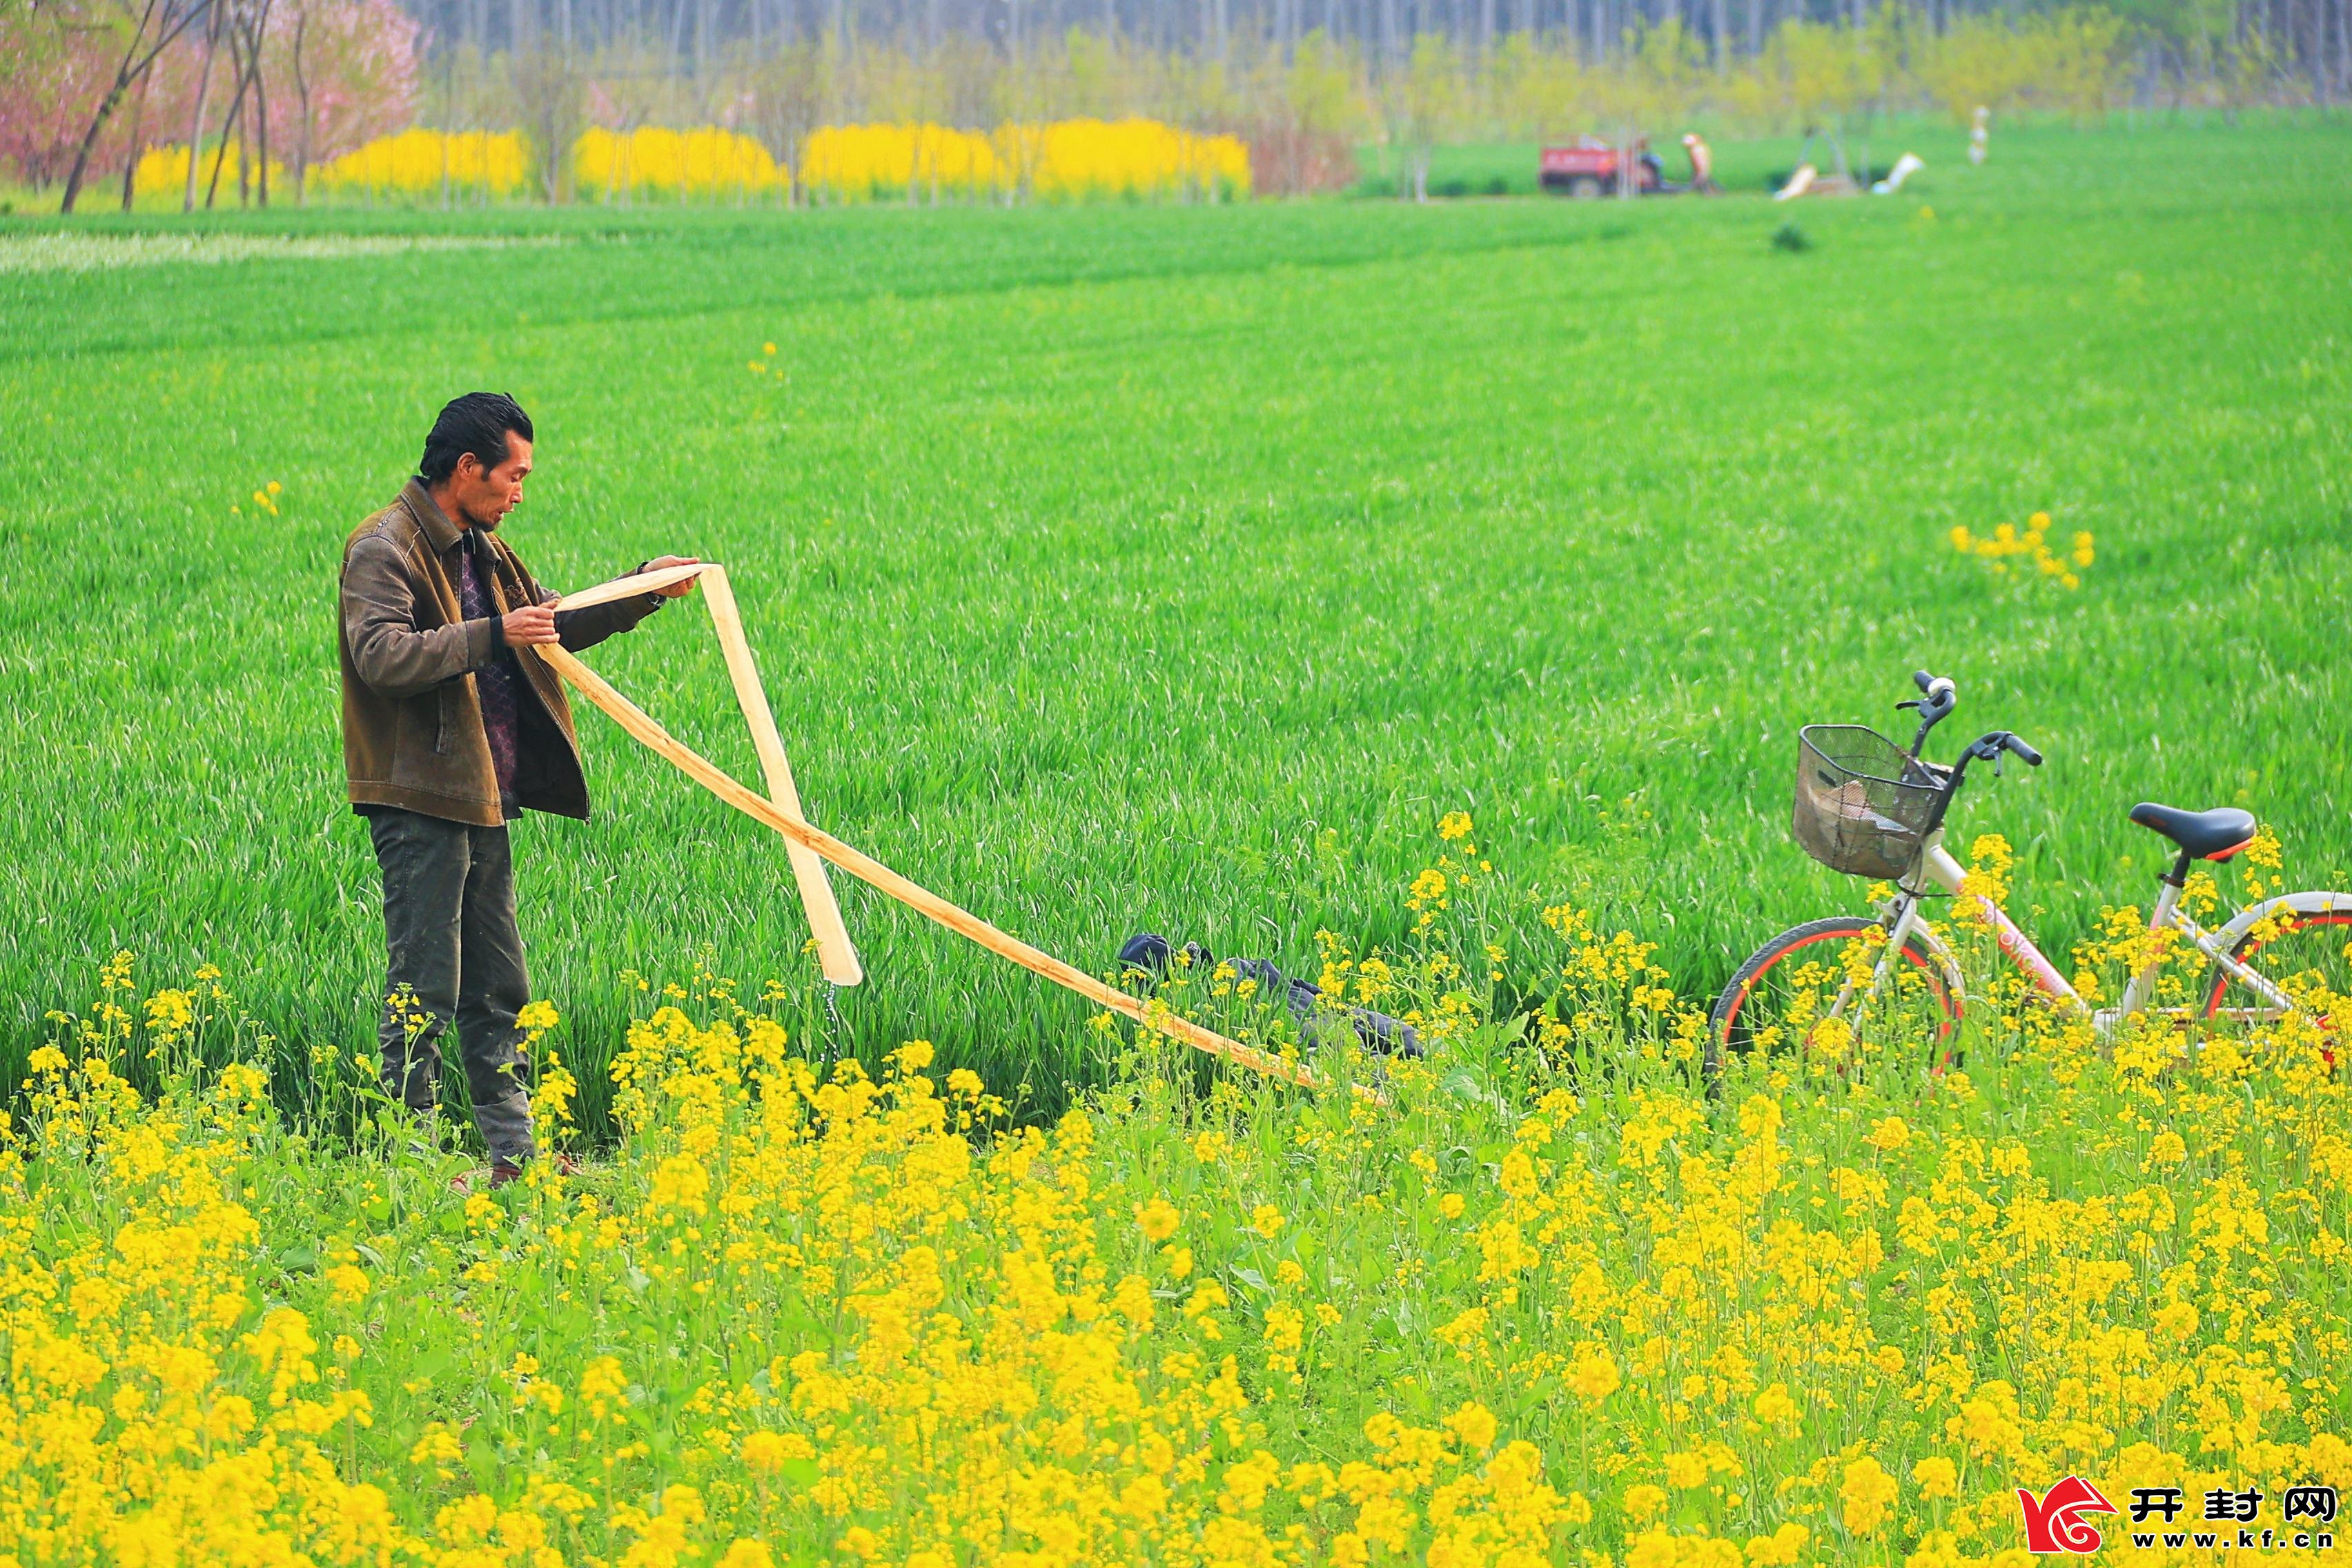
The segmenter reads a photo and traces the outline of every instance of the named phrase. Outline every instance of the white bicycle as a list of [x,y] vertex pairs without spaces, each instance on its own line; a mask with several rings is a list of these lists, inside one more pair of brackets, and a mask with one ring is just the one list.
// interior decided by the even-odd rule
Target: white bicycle
[[[1801,731],[1793,833],[1801,848],[1832,869],[1895,884],[1874,919],[1837,915],[1785,930],[1744,962],[1715,1005],[1705,1061],[1712,1075],[1728,1052],[1806,1045],[1832,1019],[1843,1037],[1927,1041],[1933,1068],[1946,1065],[1968,998],[1954,949],[1922,916],[1923,902],[1940,893],[1958,899],[2049,1005],[2089,1019],[2102,1038],[2156,1000],[2161,943],[2128,978],[2116,1005],[2095,1010],[1996,902],[1965,888],[1966,870],[1943,846],[1944,821],[1972,762],[1999,766],[2005,754],[2039,767],[2042,755],[2013,732],[1994,730],[1970,743],[1948,767],[1923,758],[1929,733],[1958,707],[1954,681],[1916,671],[1918,727],[1910,749],[1862,725],[1811,725]],[[2261,899],[2216,931],[2204,930],[2182,905],[2182,892],[2196,862],[2227,862],[2253,843],[2259,825],[2251,812],[2228,806],[2199,813],[2146,802],[2130,809],[2130,820],[2166,837],[2178,850],[2149,913],[2149,931],[2176,932],[2210,963],[2188,1005],[2158,1009],[2175,1017],[2263,1022],[2352,994],[2352,895],[2319,890]]]

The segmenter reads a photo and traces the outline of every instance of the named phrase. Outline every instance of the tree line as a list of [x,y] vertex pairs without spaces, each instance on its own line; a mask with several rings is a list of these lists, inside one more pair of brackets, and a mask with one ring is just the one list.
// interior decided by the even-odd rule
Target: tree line
[[2253,103],[2340,103],[2352,81],[2351,0],[2118,0],[2116,5],[2024,10],[2000,0],[0,0],[0,159],[71,211],[96,180],[119,178],[126,209],[142,153],[186,147],[181,206],[306,198],[310,167],[407,125],[524,133],[538,195],[565,199],[568,153],[586,129],[719,126],[755,138],[786,169],[819,128],[868,122],[963,127],[1140,116],[1246,141],[1260,195],[1328,189],[1355,178],[1354,148],[1370,142],[1401,154],[1410,187],[1434,143],[1461,140],[1534,140],[1706,121],[1732,132],[1832,130],[1881,114],[1929,110],[1964,119],[1976,108],[2092,118],[2121,104],[2230,112]]

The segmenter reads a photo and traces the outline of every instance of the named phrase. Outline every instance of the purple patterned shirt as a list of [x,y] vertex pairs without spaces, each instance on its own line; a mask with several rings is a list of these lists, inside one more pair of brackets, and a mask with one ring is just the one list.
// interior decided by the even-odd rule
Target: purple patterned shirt
[[[500,641],[491,664],[474,672],[486,735],[505,816],[516,816],[515,799],[520,719],[519,697],[515,684],[519,672],[512,652]],[[483,618],[498,613],[488,578],[488,549],[478,563],[475,541],[470,532],[460,542],[460,567],[457,585],[461,614],[467,619]]]

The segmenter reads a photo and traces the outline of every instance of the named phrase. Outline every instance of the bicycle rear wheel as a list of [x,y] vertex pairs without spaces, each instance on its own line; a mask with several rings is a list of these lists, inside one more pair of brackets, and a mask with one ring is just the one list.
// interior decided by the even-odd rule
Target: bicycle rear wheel
[[[1962,1001],[1956,979],[1916,940],[1907,941],[1883,994],[1865,998],[1852,978],[1857,965],[1866,982],[1885,931],[1877,921],[1837,915],[1793,927],[1764,944],[1743,963],[1716,1002],[1704,1061],[1709,1078],[1718,1073],[1728,1053],[1783,1051],[1850,1061],[1865,1041],[1893,1051],[1918,1046],[1934,1071],[1953,1064],[1949,1041],[1961,1015]],[[1848,944],[1865,943],[1865,951],[1854,954]]]
[[[2321,1015],[2331,1039],[2347,1026],[2347,1008],[2352,1005],[2352,898],[2345,898],[2344,907],[2285,915],[2272,931],[2258,925],[2242,936],[2230,956],[2286,992],[2299,1005]],[[2238,1020],[2256,1025],[2278,1016],[2277,1007],[2217,964],[2210,980],[2202,1015],[2209,1020]]]

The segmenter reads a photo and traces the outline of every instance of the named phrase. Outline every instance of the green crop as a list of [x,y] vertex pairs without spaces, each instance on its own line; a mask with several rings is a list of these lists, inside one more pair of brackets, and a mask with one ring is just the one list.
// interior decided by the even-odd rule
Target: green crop
[[[13,1083],[52,1003],[119,947],[167,973],[207,961],[283,1039],[365,1047],[382,974],[374,868],[339,773],[333,590],[341,538],[399,489],[440,402],[477,386],[512,391],[539,421],[538,471],[509,534],[544,581],[578,587],[667,551],[728,562],[812,818],[977,913],[1090,968],[1142,928],[1313,971],[1317,930],[1386,942],[1438,816],[1464,807],[1514,883],[1576,897],[1654,940],[1681,992],[1700,996],[1780,925],[1859,902],[1787,839],[1796,727],[1818,720],[1895,723],[1915,667],[1959,679],[1962,728],[2014,728],[2049,753],[2039,773],[1972,783],[1954,831],[2002,831],[2019,851],[2016,907],[2060,953],[2104,904],[2147,900],[2158,845],[2123,818],[2135,799],[2250,805],[2279,831],[2296,885],[2346,883],[2347,334],[2352,128],[2316,124],[2000,136],[1993,163],[1969,171],[1953,131],[1919,132],[1930,172],[1901,198],[1850,201],[1350,203],[1007,212],[278,214],[206,225],[247,242],[233,261],[151,260],[163,220],[0,224],[0,658],[13,784],[0,798],[0,1083]],[[519,827],[522,927],[595,1116],[634,989],[709,969],[803,996],[803,1028],[828,1028],[781,845],[676,776],[581,704],[596,820]],[[873,1054],[913,1035],[1041,1105],[1090,1076],[1081,1005],[845,881],[843,901],[872,979],[838,1000],[845,1044]],[[589,657],[625,690],[746,781],[759,774],[700,611],[680,605]],[[1997,575],[1947,539],[2039,512],[2097,542],[2080,588]],[[1797,216],[1811,247],[1770,243]]]

